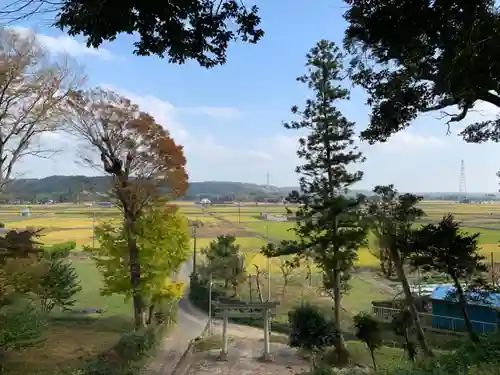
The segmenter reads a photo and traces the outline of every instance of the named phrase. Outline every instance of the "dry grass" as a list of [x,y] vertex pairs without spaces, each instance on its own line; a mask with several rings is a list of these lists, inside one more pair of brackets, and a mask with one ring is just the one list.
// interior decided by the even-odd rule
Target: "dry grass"
[[[73,228],[77,229],[88,228],[92,228],[92,218],[83,215],[78,218],[74,218],[52,217],[52,216],[40,218],[35,218],[19,221],[13,222],[7,225],[8,228],[24,228],[28,227],[41,228],[48,228],[46,229],[55,228]],[[100,221],[96,220],[96,225],[98,225]]]
[[70,241],[75,241],[78,249],[85,245],[92,245],[92,229],[76,229],[74,230],[69,230],[48,232],[47,234],[41,234],[40,240],[43,244],[48,245],[52,245],[58,243]]
[[81,324],[68,324],[53,322],[46,334],[46,340],[42,344],[19,353],[9,353],[6,363],[7,363],[6,374],[55,374],[57,369],[66,369],[77,366],[81,361],[107,349],[111,347],[117,342],[121,335],[119,330],[112,332],[93,329],[89,329],[89,325]]
[[240,223],[254,222],[258,222],[262,221],[262,220],[255,216],[247,215],[236,215],[232,214],[234,215],[227,215],[221,216],[222,219],[237,223],[242,222]]
[[191,221],[200,221],[204,223],[213,223],[217,221],[217,219],[209,215],[199,214],[186,214],[187,219]]

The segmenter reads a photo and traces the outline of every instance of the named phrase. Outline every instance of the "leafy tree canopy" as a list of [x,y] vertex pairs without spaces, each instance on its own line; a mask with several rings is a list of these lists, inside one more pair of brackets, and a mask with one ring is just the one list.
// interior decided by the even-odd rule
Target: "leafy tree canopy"
[[260,20],[257,6],[247,7],[239,0],[171,0],[167,2],[152,0],[105,1],[85,0],[64,0],[55,21],[56,26],[72,35],[82,35],[86,38],[87,46],[98,48],[105,41],[112,41],[121,33],[131,34],[137,33],[140,40],[134,43],[134,54],[142,56],[155,55],[168,58],[169,62],[182,64],[191,59],[196,60],[201,66],[209,68],[226,62],[226,51],[230,42],[239,40],[250,43],[257,43],[265,33],[259,28]]
[[459,279],[463,280],[471,277],[477,272],[483,272],[487,270],[484,264],[485,257],[481,255],[478,240],[480,233],[476,233],[470,234],[461,230],[459,222],[455,221],[453,215],[446,215],[439,223],[425,225],[416,232],[415,241],[413,246],[415,251],[410,258],[414,265],[421,267],[425,270],[434,270],[447,273],[455,280]]
[[[441,110],[444,116],[448,118],[448,124],[463,120],[479,101],[484,101],[500,107],[500,71],[498,47],[500,40],[500,15],[493,0],[432,0],[344,0],[350,7],[344,15],[349,24],[346,32],[345,45],[354,55],[352,79],[368,91],[368,103],[372,108],[371,120],[367,129],[362,132],[362,137],[372,143],[385,141],[393,134],[407,127],[419,114]],[[500,119],[470,124],[461,134],[466,141],[477,142],[489,139],[500,141]]]
[[[164,205],[151,208],[136,223],[140,262],[142,267],[141,278],[141,291],[143,296],[152,298],[159,293],[164,293],[165,288],[170,288],[170,278],[189,257],[189,235],[187,221],[178,211],[177,207],[170,205]],[[106,295],[116,293],[131,296],[132,288],[130,281],[126,235],[124,228],[117,228],[110,223],[106,223],[96,227],[95,234],[100,246],[95,249],[90,249],[96,262],[97,266],[104,276],[104,286],[102,293]]]

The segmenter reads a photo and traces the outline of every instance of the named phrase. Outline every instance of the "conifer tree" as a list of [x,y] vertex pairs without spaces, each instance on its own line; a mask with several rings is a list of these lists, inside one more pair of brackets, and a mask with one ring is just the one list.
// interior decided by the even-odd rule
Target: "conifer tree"
[[349,277],[349,273],[357,257],[357,249],[366,239],[366,230],[360,219],[360,204],[364,198],[350,199],[343,195],[351,186],[362,178],[362,171],[351,171],[350,165],[364,160],[354,143],[354,123],[347,120],[337,108],[336,102],[349,99],[349,91],[340,85],[343,75],[343,55],[333,42],[322,40],[307,54],[307,73],[297,79],[306,85],[312,92],[311,98],[306,101],[305,107],[301,112],[296,105],[292,108],[292,112],[300,116],[300,120],[285,124],[286,129],[307,131],[308,135],[300,139],[297,155],[305,162],[295,170],[300,174],[301,201],[303,205],[297,212],[297,224],[294,229],[298,240],[281,242],[281,246],[267,245],[262,251],[270,257],[285,254],[294,254],[312,259],[322,271],[325,287],[333,291],[335,327],[338,334],[335,345],[339,360],[347,359],[348,353],[341,329],[341,296]]

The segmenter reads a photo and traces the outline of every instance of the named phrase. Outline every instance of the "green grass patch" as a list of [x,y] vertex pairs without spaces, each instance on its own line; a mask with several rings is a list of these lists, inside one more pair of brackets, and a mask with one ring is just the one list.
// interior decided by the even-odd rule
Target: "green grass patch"
[[267,236],[274,239],[283,240],[288,240],[295,239],[296,237],[294,232],[289,229],[296,227],[294,222],[275,222],[261,221],[257,222],[246,223],[245,225],[249,230],[254,231],[264,236],[268,235]]
[[[18,353],[9,353],[5,360],[6,369],[3,373],[7,375],[22,375],[26,374],[41,375],[53,375],[61,371],[66,371],[82,365],[83,361],[94,356],[115,345],[123,334],[132,328],[132,308],[130,302],[126,302],[122,296],[104,297],[100,295],[100,288],[102,284],[102,277],[91,260],[73,261],[80,278],[83,289],[76,297],[76,303],[72,312],[54,312],[49,320],[49,326],[45,334],[46,340],[39,345]],[[82,309],[97,308],[105,309],[103,314],[83,314]]]

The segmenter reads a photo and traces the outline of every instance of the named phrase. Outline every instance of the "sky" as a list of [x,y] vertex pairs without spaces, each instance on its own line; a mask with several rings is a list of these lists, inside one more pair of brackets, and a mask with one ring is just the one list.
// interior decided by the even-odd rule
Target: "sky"
[[[346,24],[342,17],[345,7],[342,1],[314,0],[314,6],[303,0],[253,0],[259,7],[265,36],[257,45],[233,44],[228,51],[228,62],[223,66],[210,69],[201,68],[193,61],[179,67],[157,57],[137,57],[132,54],[135,36],[121,36],[97,50],[86,48],[82,38],[72,38],[53,28],[41,26],[48,23],[33,19],[12,26],[34,30],[40,43],[55,56],[61,54],[69,55],[84,69],[89,85],[106,87],[126,96],[150,114],[171,133],[176,142],[184,146],[190,181],[235,181],[265,184],[268,172],[270,184],[278,186],[296,186],[298,178],[294,170],[299,161],[296,156],[298,133],[283,128],[283,121],[293,119],[289,109],[294,105],[303,106],[308,93],[304,85],[294,79],[305,72],[305,54],[319,39],[328,39],[341,44]],[[468,123],[495,117],[499,110],[486,103],[480,103],[472,115],[452,128],[452,135],[446,135],[446,125],[438,113],[423,115],[408,129],[392,137],[387,143],[370,146],[361,142],[360,147],[368,160],[358,167],[366,173],[356,188],[371,189],[376,185],[393,183],[400,191],[419,192],[441,191],[452,192],[459,190],[460,164],[464,159],[467,192],[497,192],[499,187],[496,172],[500,167],[497,161],[500,145],[492,144],[473,145],[464,143],[456,134]],[[49,159],[26,158],[19,166],[17,177],[41,177],[56,175],[97,174],[79,165],[75,145],[63,137],[54,136],[44,140],[61,151]],[[348,87],[351,91],[351,100],[338,105],[348,120],[356,122],[357,131],[363,130],[369,122],[369,108],[365,104],[366,97],[361,88]]]

